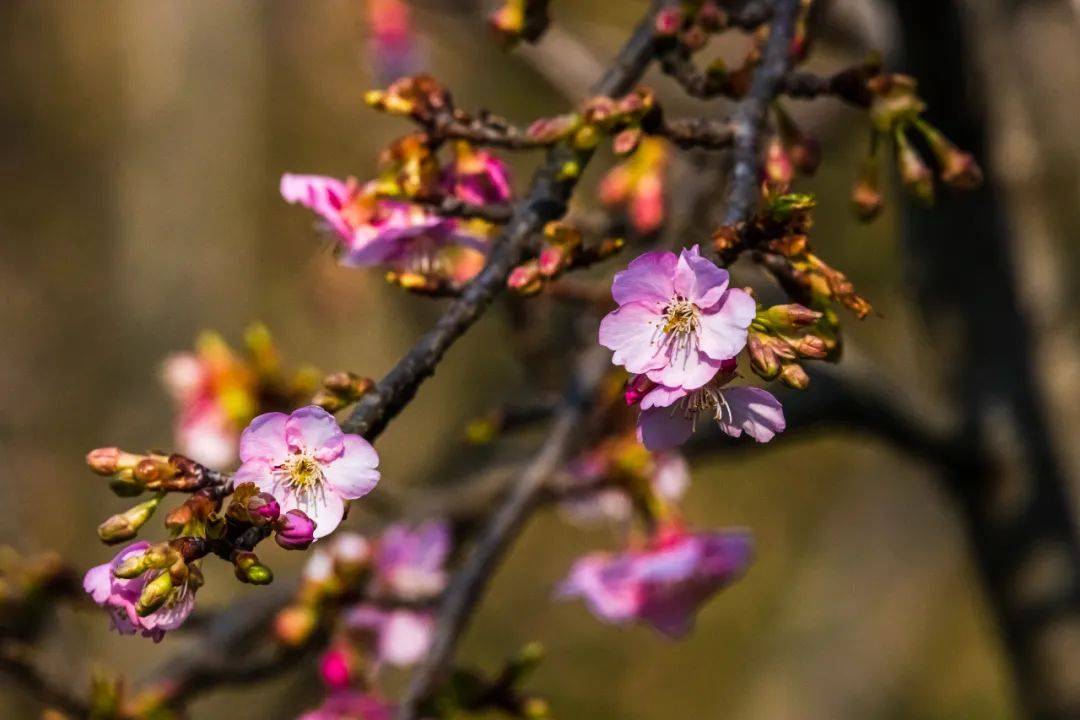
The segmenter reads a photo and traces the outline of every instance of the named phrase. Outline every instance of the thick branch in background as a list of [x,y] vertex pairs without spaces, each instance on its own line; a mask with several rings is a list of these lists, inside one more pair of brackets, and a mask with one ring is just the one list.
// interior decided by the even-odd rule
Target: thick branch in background
[[1032,357],[1034,337],[1016,290],[1018,280],[1012,258],[1011,227],[988,154],[987,121],[982,81],[972,64],[961,2],[898,1],[905,69],[918,78],[933,121],[956,142],[970,150],[988,172],[982,188],[952,198],[931,210],[907,205],[904,240],[922,308],[940,347],[957,347],[956,353],[943,359],[954,371],[948,385],[962,413],[964,445],[978,450],[965,465],[955,467],[944,480],[956,500],[992,610],[1001,629],[1021,704],[1027,716],[1057,720],[1080,717],[1080,681],[1075,650],[1080,631],[1080,546],[1068,481],[1052,442]]

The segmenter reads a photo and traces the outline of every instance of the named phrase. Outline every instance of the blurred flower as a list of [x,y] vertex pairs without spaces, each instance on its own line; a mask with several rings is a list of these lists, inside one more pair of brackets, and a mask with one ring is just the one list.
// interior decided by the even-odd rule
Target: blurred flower
[[[111,617],[113,629],[123,635],[139,633],[159,643],[167,631],[176,629],[185,621],[194,608],[195,583],[185,582],[176,587],[171,584],[168,568],[151,568],[131,579],[119,578],[114,572],[128,561],[135,560],[150,547],[150,542],[142,541],[127,546],[109,562],[90,569],[84,577],[83,587],[96,604],[105,608]],[[140,606],[140,599],[145,602],[148,586],[154,583],[169,586],[155,600],[159,605],[150,612],[139,612],[145,605]]]
[[613,363],[669,387],[690,390],[702,387],[716,374],[724,363],[739,353],[746,343],[747,330],[757,310],[753,299],[743,290],[729,287],[728,273],[700,255],[698,247],[694,246],[677,257],[673,253],[651,252],[639,256],[623,271],[614,275],[612,294],[619,307],[601,320],[599,343],[614,351]]
[[664,179],[667,165],[668,149],[661,139],[645,137],[641,140],[632,156],[609,171],[601,181],[599,192],[601,202],[608,207],[622,207],[627,210],[633,227],[641,234],[650,234],[657,231],[664,221]]
[[166,358],[162,368],[162,380],[174,401],[177,413],[175,427],[176,443],[180,452],[209,467],[221,469],[237,460],[237,442],[241,431],[259,411],[298,404],[314,390],[315,373],[304,367],[290,378],[283,377],[276,346],[265,326],[256,324],[247,329],[245,336],[245,354],[236,353],[217,333],[205,332],[198,337],[194,352],[177,353]]
[[408,5],[402,0],[367,0],[367,17],[370,30],[370,41],[368,45],[375,81],[381,85],[388,84],[401,77],[419,72],[423,64],[423,54],[419,41],[412,25]]
[[307,406],[287,415],[283,413],[267,413],[256,417],[241,435],[240,456],[243,463],[236,473],[234,483],[250,482],[276,498],[282,511],[300,510],[316,523],[313,536],[317,539],[327,535],[335,529],[343,517],[346,500],[357,499],[371,491],[379,480],[378,457],[371,445],[358,435],[342,433],[333,416],[318,406]]
[[771,393],[756,387],[723,387],[735,372],[733,360],[718,376],[701,388],[689,391],[683,388],[676,388],[655,384],[639,399],[641,411],[638,421],[638,435],[644,445],[651,450],[660,451],[680,445],[692,435],[699,416],[703,414],[711,415],[724,433],[732,437],[738,437],[745,433],[759,442],[767,442],[786,427],[782,406]]
[[[680,454],[672,452],[653,453],[643,447],[634,432],[607,439],[607,440],[579,455],[566,466],[572,481],[568,489],[570,495],[561,501],[559,507],[572,521],[587,523],[600,520],[623,521],[630,519],[634,503],[628,493],[642,483],[647,485],[648,491],[664,502],[676,502],[683,496],[690,482],[689,466]],[[575,492],[580,488],[587,492]]]
[[510,182],[509,171],[504,161],[487,151],[474,149],[469,143],[462,141],[454,142],[454,160],[445,170],[443,176],[444,192],[470,204],[479,205],[505,202],[511,199],[513,192]]
[[298,720],[393,720],[396,708],[373,695],[353,690],[337,690],[330,693],[319,708],[307,712],[299,716]]
[[431,644],[434,627],[433,613],[407,610],[384,610],[370,604],[361,604],[351,609],[344,617],[345,626],[352,631],[358,631],[372,639],[376,661],[399,667],[405,667],[416,663],[425,657]]
[[450,550],[451,540],[449,530],[445,523],[437,521],[429,521],[412,530],[403,525],[391,525],[381,536],[375,554],[376,583],[380,591],[401,599],[415,600],[434,596],[442,591],[447,581],[444,565]]
[[669,527],[662,530],[646,549],[628,550],[616,555],[600,552],[588,555],[578,560],[557,592],[560,597],[582,597],[595,615],[605,621],[618,624],[642,620],[671,638],[682,637],[690,631],[697,610],[714,593],[737,578],[751,562],[752,543],[748,534],[734,531],[689,533],[682,529]]

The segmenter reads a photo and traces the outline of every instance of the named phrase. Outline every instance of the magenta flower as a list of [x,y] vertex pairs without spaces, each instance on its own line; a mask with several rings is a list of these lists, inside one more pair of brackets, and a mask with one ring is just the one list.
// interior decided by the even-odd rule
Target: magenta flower
[[284,174],[280,182],[280,194],[289,204],[300,204],[314,212],[323,219],[338,236],[344,240],[350,240],[354,230],[346,219],[345,210],[355,194],[355,189],[339,180],[325,176]]
[[328,695],[319,708],[307,712],[299,716],[298,720],[393,720],[395,709],[393,705],[389,704],[373,695],[353,690],[334,690]]
[[630,263],[626,270],[615,275],[611,292],[619,307],[601,320],[599,343],[614,351],[613,363],[662,385],[689,390],[700,388],[716,375],[725,362],[736,356],[745,346],[748,328],[756,313],[756,304],[747,292],[730,286],[728,273],[700,255],[698,247],[694,246],[677,257],[672,253],[651,252],[643,254]]
[[619,554],[593,553],[578,560],[556,593],[561,597],[582,597],[594,615],[605,621],[618,624],[634,621],[646,622],[665,635],[676,638],[686,635],[692,627],[695,614],[702,604],[717,591],[739,577],[751,561],[752,543],[748,534],[736,531],[691,533],[676,528],[646,550],[629,550]]
[[755,387],[723,387],[732,376],[730,372],[723,372],[703,387],[693,390],[655,385],[639,396],[643,384],[636,377],[630,384],[637,387],[635,394],[627,393],[628,400],[638,399],[641,410],[638,420],[638,437],[648,450],[659,451],[669,449],[682,444],[694,433],[698,419],[703,415],[711,417],[724,433],[732,437],[740,437],[744,432],[758,442],[767,442],[787,427],[781,403],[768,391]]
[[382,535],[375,554],[376,583],[379,591],[403,599],[422,599],[436,595],[444,589],[447,581],[444,565],[450,550],[451,538],[446,524],[438,521],[429,521],[412,530],[403,525],[391,525]]
[[455,145],[455,160],[443,175],[444,192],[465,202],[476,205],[504,202],[510,199],[513,193],[510,181],[510,173],[504,161],[489,152],[473,149],[466,143],[460,142]]
[[431,613],[406,610],[383,610],[373,605],[363,604],[351,609],[344,618],[347,627],[371,639],[376,661],[399,667],[405,667],[415,664],[425,657],[431,645],[434,627],[434,618]]
[[276,498],[282,511],[299,510],[315,522],[314,539],[324,537],[335,529],[343,517],[346,501],[362,497],[372,490],[379,480],[378,457],[371,445],[359,436],[342,432],[331,414],[314,405],[295,410],[292,414],[268,413],[256,417],[242,433],[240,443],[240,456],[242,463],[233,480],[238,485],[248,481]]
[[96,566],[86,573],[83,583],[84,590],[90,595],[96,604],[105,608],[111,617],[113,629],[123,635],[139,633],[159,643],[167,631],[176,629],[185,621],[194,608],[194,588],[186,584],[173,589],[168,599],[160,608],[142,617],[136,610],[136,605],[147,583],[159,576],[164,570],[149,570],[136,578],[128,579],[117,578],[113,573],[130,555],[143,553],[150,546],[149,542],[141,541],[131,544],[119,552],[111,562]]

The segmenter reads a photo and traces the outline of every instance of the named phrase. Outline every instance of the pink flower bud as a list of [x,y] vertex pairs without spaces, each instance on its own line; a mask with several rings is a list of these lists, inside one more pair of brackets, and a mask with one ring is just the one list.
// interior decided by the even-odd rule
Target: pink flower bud
[[315,522],[301,511],[293,509],[287,512],[280,518],[275,535],[275,540],[278,545],[287,550],[304,550],[314,541]]
[[343,689],[349,686],[352,673],[352,664],[350,655],[347,649],[343,647],[337,646],[329,649],[320,659],[319,668],[321,677],[325,685],[331,689]]
[[250,517],[257,524],[264,524],[276,521],[280,514],[280,506],[276,499],[270,494],[265,492],[261,492],[249,498],[246,504],[246,509]]

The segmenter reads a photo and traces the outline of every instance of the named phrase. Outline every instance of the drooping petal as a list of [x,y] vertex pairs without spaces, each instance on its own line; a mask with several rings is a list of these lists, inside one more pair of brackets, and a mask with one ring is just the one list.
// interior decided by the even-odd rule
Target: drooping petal
[[728,287],[729,276],[727,271],[717,266],[711,261],[701,256],[698,246],[696,245],[688,249],[684,249],[679,257],[674,276],[674,289],[679,295],[695,304],[701,309],[710,308],[719,301]]
[[725,295],[719,304],[711,311],[702,312],[700,319],[700,329],[698,335],[700,350],[714,360],[724,360],[733,358],[745,347],[747,340],[747,331],[756,313],[756,305],[752,297],[742,289],[732,288]]
[[112,563],[106,563],[92,568],[84,575],[83,586],[84,590],[91,596],[95,603],[100,605],[106,602],[112,591],[113,578],[112,573]]
[[683,412],[668,408],[656,408],[642,411],[639,416],[637,430],[639,439],[647,449],[654,452],[673,448],[682,444],[690,437],[693,431],[693,419],[686,416]]
[[612,284],[612,296],[619,305],[637,302],[665,305],[671,301],[674,295],[673,276],[678,261],[675,255],[669,252],[647,252],[632,260],[625,270],[615,274]]
[[625,367],[631,373],[642,373],[662,366],[665,362],[657,324],[662,321],[662,317],[656,309],[643,303],[635,302],[622,306],[605,316],[600,324],[598,343],[614,351],[612,362]]
[[312,175],[283,174],[280,183],[280,191],[283,198],[291,204],[298,203],[311,210],[327,221],[340,236],[347,238],[351,233],[351,229],[340,213],[348,198],[348,189],[345,183],[334,178]]
[[333,416],[323,408],[315,405],[309,405],[293,412],[286,421],[284,436],[290,450],[297,452],[310,452],[321,462],[327,463],[340,457],[344,450],[344,436]]
[[679,400],[687,396],[691,392],[682,387],[670,387],[662,385],[654,385],[650,391],[644,395],[640,402],[640,409],[645,410],[653,408],[658,408],[669,407]]
[[289,450],[285,436],[285,425],[289,416],[283,413],[273,412],[260,415],[253,419],[241,434],[239,453],[242,462],[259,460],[271,465],[281,464],[288,456]]
[[372,490],[380,479],[380,472],[376,470],[379,460],[374,448],[364,439],[358,435],[348,434],[343,437],[344,448],[341,455],[324,466],[325,480],[332,486],[333,490],[346,499],[358,499]]
[[642,597],[640,586],[632,581],[632,564],[624,557],[611,557],[603,553],[595,553],[579,559],[573,566],[568,576],[556,590],[556,596],[561,598],[582,597],[593,613],[601,619],[610,622],[623,622],[634,617],[641,605]]
[[724,389],[721,394],[725,404],[721,409],[718,417],[721,429],[727,434],[733,437],[738,437],[745,432],[759,442],[767,442],[787,427],[781,404],[771,393],[756,387],[733,387]]

